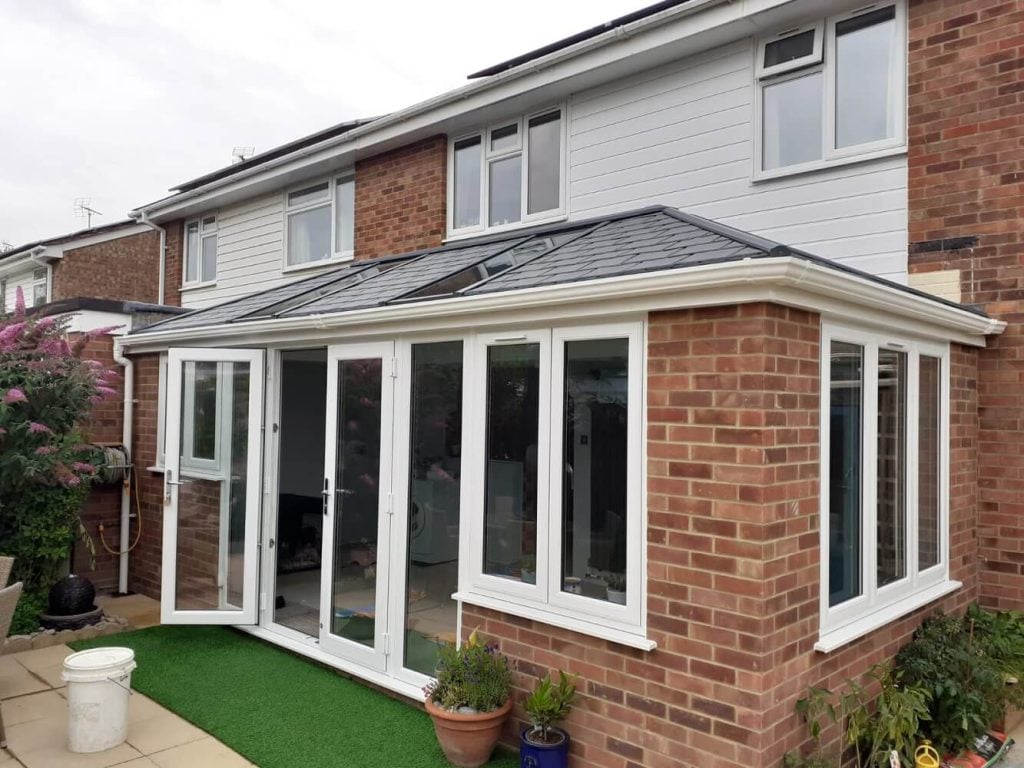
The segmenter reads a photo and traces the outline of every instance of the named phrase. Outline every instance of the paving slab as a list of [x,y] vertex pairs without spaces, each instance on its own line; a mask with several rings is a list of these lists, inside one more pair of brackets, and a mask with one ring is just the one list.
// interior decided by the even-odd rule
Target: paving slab
[[212,737],[206,738],[150,755],[149,758],[160,768],[194,768],[199,765],[205,768],[249,768],[252,764],[232,750]]
[[209,738],[208,734],[180,717],[166,710],[162,710],[151,717],[131,723],[127,742],[144,755],[149,755],[206,738]]

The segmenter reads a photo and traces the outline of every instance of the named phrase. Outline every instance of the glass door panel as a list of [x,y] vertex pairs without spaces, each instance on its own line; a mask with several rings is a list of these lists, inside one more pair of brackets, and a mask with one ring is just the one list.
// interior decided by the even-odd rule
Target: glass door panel
[[328,356],[327,449],[324,485],[325,498],[324,557],[321,610],[321,645],[330,651],[378,669],[384,669],[388,650],[387,614],[391,489],[391,440],[393,413],[392,343],[347,345],[329,348]]
[[171,350],[168,356],[167,439],[165,448],[164,531],[162,590],[162,619],[163,623],[251,624],[256,622],[257,543],[260,496],[263,352],[247,350]]

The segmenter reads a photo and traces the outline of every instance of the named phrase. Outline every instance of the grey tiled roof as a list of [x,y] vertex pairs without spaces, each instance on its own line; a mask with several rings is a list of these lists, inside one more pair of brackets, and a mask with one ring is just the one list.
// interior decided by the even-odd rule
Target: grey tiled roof
[[739,230],[669,208],[660,206],[596,219],[518,231],[504,236],[474,239],[431,249],[340,266],[300,281],[153,324],[137,333],[215,326],[224,324],[339,313],[393,304],[504,292],[658,271],[688,269],[699,265],[778,256],[792,256],[944,303],[950,302]]

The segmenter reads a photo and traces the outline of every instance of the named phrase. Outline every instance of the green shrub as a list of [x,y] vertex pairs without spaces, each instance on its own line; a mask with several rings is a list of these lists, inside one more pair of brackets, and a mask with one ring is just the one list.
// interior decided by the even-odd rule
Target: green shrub
[[16,607],[10,629],[9,635],[31,634],[40,628],[38,616],[47,606],[47,596],[36,593],[23,593]]
[[504,705],[509,698],[511,690],[511,673],[507,658],[500,654],[495,644],[482,642],[475,631],[466,643],[459,647],[449,644],[440,650],[435,682],[426,687],[425,692],[435,704],[442,708],[452,710],[467,707],[481,713],[493,711]]
[[554,725],[567,717],[575,700],[576,690],[575,680],[560,669],[557,685],[548,677],[541,679],[533,691],[524,702],[524,708],[533,725],[532,733],[536,741],[543,743],[550,743],[549,732]]

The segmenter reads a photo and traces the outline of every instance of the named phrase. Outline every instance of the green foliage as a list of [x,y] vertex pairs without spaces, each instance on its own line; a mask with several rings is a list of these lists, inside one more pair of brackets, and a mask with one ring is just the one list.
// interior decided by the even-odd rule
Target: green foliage
[[466,643],[459,647],[448,645],[440,650],[435,682],[426,687],[425,692],[438,706],[451,710],[468,707],[478,712],[489,712],[501,708],[509,698],[511,690],[511,673],[507,658],[500,654],[495,644],[482,642],[475,631]]
[[47,599],[45,595],[34,593],[23,593],[16,606],[9,634],[11,635],[30,634],[36,631],[40,628],[38,616],[47,606]]
[[899,672],[886,665],[875,665],[866,674],[864,684],[848,679],[843,691],[837,693],[825,688],[810,688],[807,696],[797,701],[796,712],[806,722],[815,746],[815,753],[806,757],[788,752],[783,761],[784,768],[819,768],[842,765],[842,755],[826,756],[820,744],[823,722],[841,724],[843,731],[843,746],[854,746],[858,767],[888,768],[891,751],[897,752],[903,766],[910,768],[914,763],[913,756],[921,723],[929,718],[927,690],[919,686],[905,684]]
[[988,613],[972,606],[963,617],[940,614],[925,621],[916,632],[912,641],[901,649],[895,660],[907,681],[929,690],[931,721],[925,725],[925,734],[941,752],[958,752],[970,746],[975,738],[1003,716],[1007,705],[1019,699],[1021,692],[1006,684],[1007,676],[1019,676],[1024,670],[1024,626],[1019,615]]
[[549,742],[549,730],[558,722],[565,719],[568,715],[575,699],[576,691],[575,679],[559,669],[559,680],[556,685],[549,676],[539,680],[534,690],[524,702],[524,708],[533,725],[533,733],[538,736],[538,741]]

